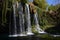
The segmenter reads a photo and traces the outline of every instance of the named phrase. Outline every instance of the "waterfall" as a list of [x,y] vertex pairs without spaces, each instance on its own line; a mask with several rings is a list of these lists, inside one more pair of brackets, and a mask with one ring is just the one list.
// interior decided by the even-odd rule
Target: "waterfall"
[[[12,22],[12,23],[11,22],[9,26],[11,25],[14,25],[10,27],[9,30],[11,30],[9,37],[17,37],[17,36],[27,36],[27,35],[33,35],[33,33],[32,33],[31,19],[30,19],[30,10],[29,10],[29,5],[28,4],[25,4],[25,13],[23,12],[23,5],[21,3],[18,4],[17,8],[16,8],[16,4],[13,4],[13,21],[9,21]],[[35,22],[35,27],[36,29],[39,33],[46,33],[40,27],[39,28],[38,17],[37,17],[38,15],[37,15],[37,12],[36,13],[34,13],[34,18],[33,18]],[[27,27],[27,30],[25,31],[25,26],[24,26],[25,24],[24,23],[26,22],[26,27]],[[16,14],[18,14],[18,18]],[[18,13],[16,11],[18,11]],[[17,29],[17,28],[19,28]],[[17,10],[16,10],[17,9]],[[10,19],[11,20],[11,19]]]
[[17,35],[22,36],[26,36],[25,31],[24,20],[24,18],[23,7],[21,3],[19,3],[18,9],[19,19],[20,31],[21,32]]
[[16,27],[17,29],[16,24],[16,8],[15,7],[17,6],[13,5],[14,15],[13,13],[14,19],[14,24],[15,30],[14,34],[18,34],[17,33]]
[[9,36],[10,38],[12,34],[11,29],[11,15],[10,13],[10,17],[9,28]]
[[30,15],[29,5],[27,4],[26,3],[25,10],[26,17],[27,25],[27,35],[33,35],[32,31],[31,27],[32,28],[31,26]]
[[[12,27],[13,28],[12,32],[13,31],[12,33],[14,34],[10,35],[8,36],[10,37],[17,37],[17,32],[16,21],[16,7],[15,9],[16,5],[14,3],[13,6],[13,22],[14,26]],[[11,28],[10,28],[10,29],[11,29]]]
[[46,33],[39,27],[38,18],[37,11],[34,15],[34,20],[36,29],[38,32],[39,33]]

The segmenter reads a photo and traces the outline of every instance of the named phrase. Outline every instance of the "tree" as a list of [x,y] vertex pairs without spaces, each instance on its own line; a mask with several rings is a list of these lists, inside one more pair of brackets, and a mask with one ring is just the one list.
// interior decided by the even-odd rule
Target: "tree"
[[33,3],[37,6],[43,9],[47,9],[46,8],[48,4],[47,5],[46,0],[34,0]]

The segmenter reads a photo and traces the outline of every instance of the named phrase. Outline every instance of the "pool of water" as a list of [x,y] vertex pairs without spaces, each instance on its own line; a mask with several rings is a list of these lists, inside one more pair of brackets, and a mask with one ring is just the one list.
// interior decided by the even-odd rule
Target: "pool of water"
[[8,37],[8,35],[4,34],[5,35],[0,35],[0,39],[3,40],[60,40],[60,37],[54,37],[48,35],[50,34],[41,34],[37,35],[27,36],[15,37]]
[[29,36],[19,37],[8,37],[8,35],[1,35],[0,38],[3,40],[42,40],[44,39],[34,35],[33,36]]

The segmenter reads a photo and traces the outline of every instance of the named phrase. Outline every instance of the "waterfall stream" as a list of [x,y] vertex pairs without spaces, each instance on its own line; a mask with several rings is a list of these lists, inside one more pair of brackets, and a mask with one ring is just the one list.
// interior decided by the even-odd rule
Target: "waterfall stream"
[[11,27],[14,29],[12,30],[13,32],[12,31],[13,35],[12,34],[8,36],[11,37],[17,37],[17,32],[16,21],[16,6],[17,5],[13,4],[13,22],[14,20],[13,25],[15,26]]
[[38,20],[38,16],[37,11],[34,15],[34,19],[35,25],[36,28],[35,28],[38,32],[39,33],[45,33],[39,26]]
[[24,20],[24,18],[23,7],[21,3],[19,3],[18,10],[19,8],[18,12],[19,16],[19,20],[20,30],[19,36],[26,36],[25,31]]
[[30,18],[30,13],[29,6],[30,5],[26,4],[25,9],[26,15],[27,27],[27,35],[33,35],[32,30]]

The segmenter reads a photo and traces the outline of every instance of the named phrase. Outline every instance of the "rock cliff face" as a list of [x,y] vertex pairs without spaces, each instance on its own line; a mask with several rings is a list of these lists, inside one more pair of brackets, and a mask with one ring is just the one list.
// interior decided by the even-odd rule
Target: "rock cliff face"
[[[6,25],[2,25],[2,12],[3,8],[5,5],[4,6],[5,1],[4,3],[5,0],[0,0],[0,34],[6,34],[8,31],[8,27]],[[4,7],[4,9],[5,9],[5,8]],[[3,13],[4,13],[4,12],[3,11]],[[4,22],[4,24],[5,24],[5,23]]]
[[33,13],[31,12],[36,13],[36,8],[34,4],[33,3],[29,3],[30,7],[30,12]]
[[3,0],[0,0],[0,23],[1,25],[2,16],[2,12],[3,4]]
[[[2,28],[1,29],[2,18],[2,8],[3,0],[0,0],[0,31]],[[1,30],[0,32],[1,34]]]

